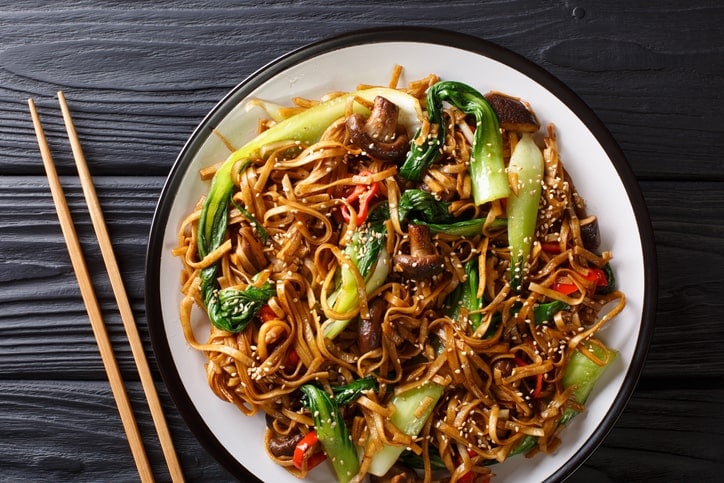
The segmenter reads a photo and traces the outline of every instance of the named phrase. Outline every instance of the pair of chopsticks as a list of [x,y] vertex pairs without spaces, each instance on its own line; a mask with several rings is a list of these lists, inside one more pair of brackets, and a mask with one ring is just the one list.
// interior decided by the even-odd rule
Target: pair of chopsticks
[[[154,477],[122,378],[104,322],[65,197],[34,101],[29,98],[28,103],[40,150],[55,205],[72,264],[111,388],[141,481],[153,481]],[[183,481],[183,477],[138,331],[120,273],[95,189],[63,92],[58,92],[58,98],[86,202],[126,333],[168,468],[173,481]]]

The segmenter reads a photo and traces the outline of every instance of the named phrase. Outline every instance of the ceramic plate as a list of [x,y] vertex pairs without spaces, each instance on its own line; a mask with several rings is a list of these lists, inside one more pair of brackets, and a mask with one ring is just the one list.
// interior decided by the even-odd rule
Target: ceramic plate
[[[212,128],[239,147],[255,134],[261,110],[246,110],[244,99],[255,97],[285,104],[294,96],[317,98],[330,91],[353,90],[358,83],[387,85],[394,64],[403,65],[404,73],[400,85],[434,72],[444,79],[466,82],[481,91],[499,90],[530,102],[541,122],[556,124],[561,157],[587,204],[589,213],[598,215],[603,249],[614,253],[612,264],[621,290],[627,295],[627,308],[599,334],[606,344],[621,352],[615,364],[598,383],[586,409],[562,432],[562,444],[554,454],[512,458],[495,467],[495,482],[559,480],[573,472],[592,453],[613,426],[632,393],[643,364],[653,324],[656,279],[652,230],[638,185],[620,149],[597,117],[576,95],[543,69],[511,52],[483,40],[451,32],[427,29],[407,28],[355,32],[310,45],[279,58],[239,84],[204,119],[181,152],[164,187],[153,222],[147,259],[146,301],[148,323],[156,356],[166,385],[184,419],[202,444],[233,474],[246,482],[252,475],[262,481],[291,482],[299,481],[268,459],[262,441],[264,417],[246,417],[233,406],[218,399],[207,386],[203,355],[187,346],[178,320],[180,261],[171,255],[180,222],[209,187],[199,180],[198,169],[227,158],[228,151]],[[322,468],[312,471],[307,481],[334,481],[332,469]],[[198,326],[204,326],[204,314],[198,311]],[[206,340],[202,329],[198,340]]]

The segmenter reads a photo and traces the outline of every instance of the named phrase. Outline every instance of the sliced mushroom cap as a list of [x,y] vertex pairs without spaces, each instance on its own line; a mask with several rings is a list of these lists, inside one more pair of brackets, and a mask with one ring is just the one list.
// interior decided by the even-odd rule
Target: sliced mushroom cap
[[301,433],[298,432],[287,435],[276,435],[269,440],[269,450],[275,457],[288,456],[292,456],[296,446],[303,437]]
[[444,270],[444,258],[437,253],[431,239],[428,226],[413,224],[408,225],[408,231],[410,250],[409,254],[400,253],[395,255],[393,258],[394,263],[393,268],[395,271],[400,272],[410,278],[417,280],[428,279],[440,273]]
[[393,103],[381,96],[377,96],[374,101],[373,108],[365,124],[365,130],[368,135],[377,141],[386,142],[393,141],[396,137],[399,108]]
[[376,96],[371,114],[366,120],[359,114],[353,114],[347,118],[346,125],[349,144],[361,149],[373,158],[390,161],[394,161],[404,157],[409,149],[409,137],[404,127],[398,125],[398,116],[399,110],[396,105],[383,97]]
[[358,344],[360,353],[364,354],[380,347],[382,336],[382,323],[384,318],[386,302],[379,297],[373,300],[369,306],[369,318],[360,318],[358,325]]
[[591,251],[594,251],[598,249],[600,245],[600,234],[597,219],[595,216],[591,216],[580,221],[580,232],[582,241],[585,248]]
[[534,114],[527,108],[525,104],[518,99],[507,95],[496,92],[490,92],[484,95],[484,96],[492,106],[498,117],[500,125],[503,129],[511,131],[533,133],[538,131],[540,124]]

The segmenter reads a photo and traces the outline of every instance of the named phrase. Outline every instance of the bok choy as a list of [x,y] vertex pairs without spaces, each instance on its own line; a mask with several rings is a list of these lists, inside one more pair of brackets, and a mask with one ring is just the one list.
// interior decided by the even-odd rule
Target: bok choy
[[[203,203],[200,215],[197,242],[198,257],[202,259],[210,254],[222,244],[226,236],[229,214],[229,207],[234,188],[233,174],[244,170],[259,156],[262,148],[268,144],[283,141],[298,141],[304,143],[316,142],[329,125],[345,114],[348,103],[357,97],[372,102],[376,96],[383,96],[397,105],[400,111],[400,123],[414,130],[422,118],[422,111],[416,98],[398,90],[380,87],[362,90],[346,94],[321,103],[278,123],[260,134],[228,157],[215,173],[207,196]],[[218,303],[217,263],[204,268],[201,274],[201,294],[207,308]],[[217,311],[209,314],[213,324],[222,328],[232,326],[226,314],[230,311]],[[353,111],[361,113],[369,111],[361,103],[353,103]],[[227,293],[228,300],[239,300],[236,296]],[[246,311],[250,317],[255,317],[256,311]]]

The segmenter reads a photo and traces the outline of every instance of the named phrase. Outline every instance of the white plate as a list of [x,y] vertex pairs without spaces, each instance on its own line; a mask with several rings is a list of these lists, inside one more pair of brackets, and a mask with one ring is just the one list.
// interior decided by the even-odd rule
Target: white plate
[[[405,67],[400,85],[434,72],[444,79],[466,82],[481,91],[499,90],[530,102],[541,122],[556,124],[561,156],[578,189],[587,201],[588,211],[599,218],[603,249],[614,252],[613,266],[620,288],[627,294],[627,308],[601,334],[601,339],[621,353],[615,365],[598,383],[586,409],[562,433],[562,444],[553,455],[539,455],[528,460],[520,455],[494,467],[496,482],[557,480],[572,473],[592,453],[613,426],[632,393],[643,364],[653,326],[656,283],[653,237],[646,208],[634,177],[622,153],[604,126],[576,95],[542,69],[515,54],[483,40],[447,31],[413,28],[360,31],[304,47],[273,62],[240,84],[212,110],[184,147],[169,176],[154,217],[147,258],[146,302],[148,323],[158,363],[167,386],[185,420],[199,440],[231,472],[246,481],[250,473],[262,481],[299,481],[269,460],[262,445],[263,417],[246,417],[233,406],[218,399],[207,386],[203,355],[187,346],[178,319],[180,261],[171,255],[180,222],[209,187],[198,179],[198,169],[226,158],[228,151],[217,136],[209,135],[213,127],[238,147],[254,135],[261,112],[244,110],[244,98],[255,97],[286,104],[294,96],[316,98],[332,90],[353,90],[358,83],[386,85],[395,63]],[[321,468],[312,472],[307,481],[334,481],[332,470]],[[207,323],[203,313],[197,312],[200,327]],[[205,329],[200,329],[199,340],[205,340]]]

